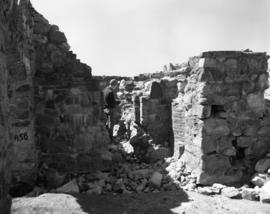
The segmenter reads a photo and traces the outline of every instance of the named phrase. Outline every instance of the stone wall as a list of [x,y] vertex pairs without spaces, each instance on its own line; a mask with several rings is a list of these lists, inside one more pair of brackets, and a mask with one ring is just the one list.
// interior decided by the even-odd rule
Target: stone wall
[[162,79],[160,80],[154,80],[149,83],[149,94],[145,93],[144,96],[138,96],[140,97],[133,100],[139,100],[136,102],[134,102],[134,108],[138,110],[136,114],[137,118],[136,120],[145,128],[152,138],[154,144],[159,144],[168,146],[172,145],[173,139],[172,131],[171,110],[171,99],[177,96],[177,81],[174,79]]
[[0,10],[0,182],[0,209],[5,213],[10,213],[10,201],[8,201],[8,185],[10,181],[10,167],[11,163],[9,162],[10,158],[9,154],[9,150],[11,143],[9,137],[9,128],[8,107],[8,102],[9,104],[8,97],[8,74],[6,58],[7,58],[6,54],[6,50],[7,42],[6,40],[9,32],[9,24],[8,20],[12,11],[10,8],[12,7],[11,2],[5,2],[2,0],[0,0],[1,7]]
[[36,179],[37,171],[37,153],[34,135],[34,111],[33,82],[34,68],[33,64],[34,56],[32,40],[33,34],[32,30],[33,28],[33,20],[29,11],[29,1],[20,1],[20,5],[14,9],[17,13],[12,17],[13,27],[11,30],[7,50],[7,67],[9,74],[8,83],[9,105],[9,117],[11,125],[11,129],[10,129],[13,145],[13,152],[12,183],[29,183],[33,185]]
[[12,173],[12,181],[16,190],[19,185],[23,187],[31,186],[36,182],[38,175],[47,181],[58,173],[65,173],[64,179],[71,174],[83,172],[91,173],[96,170],[103,168],[106,150],[109,139],[104,123],[102,108],[102,95],[99,86],[99,81],[92,79],[91,68],[76,58],[76,54],[70,51],[65,35],[54,25],[50,25],[48,21],[34,9],[28,0],[20,0],[19,4],[15,1],[1,1],[0,40],[0,71],[1,83],[0,98],[1,102],[0,115],[1,132],[0,140],[2,159],[12,157],[12,166],[8,165],[6,160],[1,162],[1,174],[10,166]]
[[33,66],[32,62],[33,58],[32,31],[33,22],[28,9],[29,1],[23,0],[21,1],[1,1],[0,18],[0,79],[1,84],[0,97],[1,108],[0,112],[1,130],[0,144],[1,160],[1,178],[0,208],[4,213],[1,201],[7,193],[8,189],[10,183],[23,183],[27,182],[33,185],[36,178],[37,170],[37,155],[34,136],[33,96],[32,78],[33,74]]
[[270,122],[269,111],[265,108],[264,91],[268,86],[267,59],[266,53],[240,52],[226,51],[228,52],[205,52],[201,56],[194,58],[189,62],[192,69],[183,81],[179,83],[180,92],[178,97],[173,101],[173,127],[175,139],[175,153],[179,156],[179,145],[183,144],[185,150],[181,159],[185,161],[188,170],[193,172],[198,178],[198,182],[202,184],[211,184],[216,182],[229,184],[241,181],[253,173],[256,161],[265,155],[270,147]]
[[31,12],[35,22],[34,29],[34,44],[36,52],[35,66],[36,70],[34,79],[36,127],[37,142],[39,146],[40,155],[39,162],[44,166],[49,167],[51,171],[59,173],[86,173],[101,169],[103,164],[102,155],[105,150],[109,140],[107,132],[105,128],[102,108],[103,104],[102,95],[99,86],[99,81],[92,79],[91,68],[85,64],[81,63],[73,52],[69,51],[69,46],[65,36],[56,25],[50,25],[44,17],[32,9]]

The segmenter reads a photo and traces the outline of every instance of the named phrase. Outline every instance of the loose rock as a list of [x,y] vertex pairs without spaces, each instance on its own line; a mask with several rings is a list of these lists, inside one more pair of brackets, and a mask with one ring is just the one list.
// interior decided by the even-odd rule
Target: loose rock
[[222,195],[223,195],[229,198],[237,198],[241,195],[239,190],[234,187],[226,187],[221,190]]
[[79,188],[77,183],[75,179],[66,184],[61,187],[57,188],[56,191],[60,193],[79,193]]
[[245,188],[243,189],[241,194],[243,199],[252,200],[257,200],[259,198],[258,191],[254,189],[250,188]]
[[151,183],[156,186],[160,187],[162,179],[162,177],[163,177],[161,173],[157,172],[155,172],[152,176],[150,180]]
[[256,164],[255,169],[257,172],[262,173],[266,172],[270,167],[270,158],[267,158],[259,160]]
[[251,181],[255,186],[262,187],[269,179],[269,177],[265,174],[256,173],[251,180]]

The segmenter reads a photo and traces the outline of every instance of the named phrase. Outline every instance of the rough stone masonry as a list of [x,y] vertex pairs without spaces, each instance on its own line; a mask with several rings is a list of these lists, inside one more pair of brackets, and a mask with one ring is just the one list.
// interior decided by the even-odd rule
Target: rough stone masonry
[[[7,197],[9,183],[32,185],[41,171],[51,189],[61,185],[70,174],[90,173],[103,167],[104,159],[110,159],[105,156],[109,139],[103,121],[101,92],[98,81],[93,79],[90,67],[80,62],[70,49],[65,36],[56,25],[50,25],[48,21],[33,8],[28,0],[14,1],[0,0],[0,149],[0,208],[9,201]],[[134,97],[134,120],[147,130],[156,144],[174,145],[174,153],[180,156],[179,148],[185,148],[182,158],[186,163],[187,168],[195,174],[200,184],[210,184],[217,182],[229,184],[241,181],[253,173],[255,163],[270,150],[270,116],[264,102],[264,91],[268,86],[267,60],[268,56],[264,53],[228,51],[220,52],[205,52],[200,56],[191,58],[188,63],[188,68],[180,72],[176,79],[168,80],[152,81],[147,92]]]
[[269,111],[265,108],[264,91],[268,86],[267,60],[268,56],[264,53],[229,51],[205,52],[200,56],[192,58],[189,63],[192,68],[190,72],[186,74],[179,86],[180,90],[179,96],[173,101],[172,108],[175,150],[176,154],[183,145],[184,147],[184,153],[181,159],[185,161],[187,168],[195,174],[198,178],[198,182],[202,184],[208,184],[219,183],[230,184],[242,181],[253,173],[256,161],[263,157],[267,153],[270,148],[270,122]]
[[90,67],[80,62],[69,48],[65,35],[54,25],[50,25],[48,21],[33,9],[29,0],[13,1],[0,0],[0,80],[1,84],[0,91],[0,149],[0,202],[7,200],[8,184],[19,184],[25,187],[34,185],[41,167],[49,185],[55,185],[54,178],[61,174],[63,181],[70,173],[92,172],[103,167],[104,158],[103,154],[109,139],[104,126],[102,108],[102,96],[98,81],[92,79]]

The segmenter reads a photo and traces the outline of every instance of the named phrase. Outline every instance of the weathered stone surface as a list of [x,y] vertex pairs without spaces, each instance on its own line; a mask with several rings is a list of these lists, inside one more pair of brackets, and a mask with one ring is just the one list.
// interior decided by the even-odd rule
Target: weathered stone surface
[[270,177],[266,174],[263,174],[257,173],[252,177],[251,181],[255,186],[262,187],[269,179],[270,181]]
[[226,187],[221,190],[221,194],[229,198],[237,198],[241,195],[239,190],[237,188],[233,187]]
[[267,171],[270,167],[270,158],[264,158],[266,159],[262,159],[257,162],[255,166],[255,170],[260,173],[263,173]]
[[247,98],[247,101],[250,108],[256,113],[260,113],[264,110],[265,106],[264,97],[263,93],[259,93],[257,94],[249,94]]
[[254,144],[257,140],[257,138],[253,137],[240,137],[238,138],[237,139],[237,145],[240,147],[248,147]]
[[[268,76],[265,64],[267,57],[265,53],[252,53],[223,51],[219,52],[213,52],[206,52],[196,58],[198,59],[189,63],[191,73],[187,73],[184,83],[178,96],[174,101],[172,106],[173,124],[173,128],[176,144],[184,146],[184,152],[180,159],[186,162],[187,169],[198,176],[198,182],[204,184],[212,184],[211,182],[231,183],[240,181],[243,177],[244,167],[248,167],[251,171],[253,166],[249,158],[254,157],[260,158],[265,154],[262,152],[270,148],[266,138],[269,142],[268,117],[265,113],[264,91],[267,86],[267,80]],[[212,155],[224,155],[224,160],[216,160]],[[203,109],[207,110],[204,117]],[[235,161],[229,161],[230,157]],[[179,150],[176,146],[174,150]]]
[[243,199],[252,200],[257,200],[259,198],[259,194],[257,190],[250,188],[244,188],[241,193],[241,195]]
[[79,188],[77,183],[76,180],[73,180],[68,183],[64,185],[63,186],[56,189],[58,191],[56,192],[63,193],[77,193],[79,192]]
[[215,175],[225,171],[231,168],[231,163],[230,165],[229,157],[223,155],[219,155],[217,154],[215,155],[203,156],[202,159],[204,161],[204,165],[203,168],[207,173]]
[[214,194],[213,189],[212,191],[211,187],[198,187],[198,192],[201,194],[206,195],[210,195]]
[[[12,208],[12,213],[20,214],[29,213],[38,213],[36,212],[42,213],[51,212],[66,213],[70,213],[85,214],[80,205],[78,204],[77,199],[69,194],[63,194],[48,193],[32,198],[25,198],[26,200],[15,199],[14,204]],[[69,206],[66,205],[68,204]]]
[[171,155],[170,149],[165,147],[149,147],[148,151],[147,152],[146,156],[149,160],[150,163],[153,163],[168,157]]
[[154,186],[155,185],[159,187],[161,184],[162,178],[163,178],[162,174],[161,174],[158,172],[154,172],[154,173],[150,179],[150,184],[151,182]]
[[270,181],[268,181],[260,190],[260,201],[264,203],[270,203]]
[[230,132],[230,130],[226,121],[227,120],[217,119],[206,119],[204,123],[204,128],[205,132],[209,135],[213,135],[224,136],[228,135]]
[[67,40],[63,32],[58,31],[51,29],[49,33],[49,40],[54,43],[65,43]]
[[89,194],[98,194],[98,195],[102,193],[102,186],[96,185],[98,186],[96,186],[92,188],[85,193]]

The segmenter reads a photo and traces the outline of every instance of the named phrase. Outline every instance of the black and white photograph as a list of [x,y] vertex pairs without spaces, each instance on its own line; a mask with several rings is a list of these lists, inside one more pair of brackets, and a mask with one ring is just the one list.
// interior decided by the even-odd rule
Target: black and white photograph
[[270,214],[270,19],[270,0],[61,0],[0,0],[0,214]]

